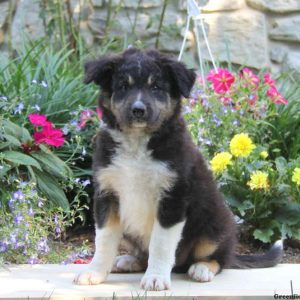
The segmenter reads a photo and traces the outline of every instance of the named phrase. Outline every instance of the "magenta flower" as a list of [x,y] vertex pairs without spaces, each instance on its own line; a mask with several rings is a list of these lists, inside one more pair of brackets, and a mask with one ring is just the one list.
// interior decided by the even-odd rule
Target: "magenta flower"
[[213,70],[210,71],[207,77],[207,80],[211,82],[213,84],[213,88],[215,92],[219,94],[223,94],[229,91],[231,87],[235,80],[235,77],[226,69],[217,68],[219,69],[217,71]]
[[266,73],[264,76],[264,80],[265,84],[269,85],[271,87],[275,87],[275,82],[271,77],[270,73]]
[[246,87],[248,87],[248,86],[254,89],[255,90],[258,88],[260,80],[258,76],[251,70],[247,68],[243,68],[240,72],[240,76],[242,80],[243,79],[244,82]]
[[99,119],[102,119],[103,113],[102,109],[98,107],[96,108],[96,112],[97,114]]
[[44,126],[48,123],[47,118],[45,115],[37,114],[33,113],[28,115],[29,121],[35,126]]
[[59,147],[63,145],[64,143],[63,132],[59,129],[54,129],[52,123],[48,122],[50,124],[45,124],[47,125],[43,127],[42,131],[36,131],[34,134],[34,139],[37,144],[44,143],[55,147]]
[[274,85],[273,87],[270,87],[267,91],[267,96],[270,97],[271,101],[278,104],[288,104],[288,100],[284,98],[281,94]]

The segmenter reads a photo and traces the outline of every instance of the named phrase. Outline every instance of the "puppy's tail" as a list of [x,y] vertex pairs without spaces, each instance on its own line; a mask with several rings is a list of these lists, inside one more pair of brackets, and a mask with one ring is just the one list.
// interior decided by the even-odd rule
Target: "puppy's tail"
[[283,242],[282,240],[278,240],[271,248],[270,250],[263,254],[251,255],[237,255],[235,256],[231,265],[230,268],[236,269],[255,268],[265,268],[272,267],[276,265],[281,262],[282,257],[283,253]]

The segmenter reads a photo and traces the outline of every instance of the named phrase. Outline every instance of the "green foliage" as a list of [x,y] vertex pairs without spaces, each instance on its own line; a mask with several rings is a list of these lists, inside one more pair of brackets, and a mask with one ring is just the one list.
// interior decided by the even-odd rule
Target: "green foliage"
[[[72,225],[77,218],[81,218],[80,214],[83,208],[75,199],[71,204],[71,209],[67,211],[60,207],[50,203],[38,193],[34,182],[21,182],[16,180],[11,183],[10,188],[14,190],[10,193],[7,191],[2,192],[2,197],[0,215],[0,262],[25,263],[33,264],[39,262],[53,261],[56,252],[53,248],[53,239],[60,239],[64,233],[66,228]],[[59,253],[60,258],[59,262],[69,255],[71,251],[62,249]]]

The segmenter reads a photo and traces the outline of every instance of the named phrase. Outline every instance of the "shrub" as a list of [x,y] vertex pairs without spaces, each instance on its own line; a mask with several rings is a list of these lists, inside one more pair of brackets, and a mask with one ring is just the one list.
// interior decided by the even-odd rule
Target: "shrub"
[[299,171],[300,161],[299,153],[300,141],[297,133],[300,127],[300,104],[298,100],[299,94],[299,89],[292,87],[294,93],[287,99],[279,92],[274,81],[268,73],[261,77],[245,67],[237,75],[225,69],[212,70],[208,75],[209,86],[204,90],[202,81],[199,77],[190,98],[186,101],[184,109],[185,117],[194,140],[210,162],[212,170],[228,203],[236,215],[243,220],[255,238],[263,242],[269,242],[284,236],[300,238],[300,223],[299,219],[300,207]]
[[[88,88],[82,83],[81,62],[74,58],[71,51],[63,50],[56,52],[44,43],[37,43],[19,54],[18,58],[10,62],[2,63],[0,70],[0,105],[2,113],[0,117],[0,203],[2,211],[1,224],[11,224],[15,216],[9,205],[15,191],[20,189],[30,203],[16,201],[18,214],[22,214],[24,219],[28,218],[30,230],[38,226],[40,219],[44,220],[36,230],[34,236],[29,237],[28,244],[19,247],[12,244],[6,245],[9,251],[5,255],[5,261],[23,262],[31,256],[25,256],[21,259],[24,249],[36,257],[34,250],[41,238],[53,240],[56,236],[50,233],[55,231],[52,222],[54,214],[61,215],[64,226],[61,226],[61,236],[64,236],[65,228],[79,218],[84,221],[85,213],[89,199],[87,191],[90,185],[90,162],[92,138],[99,126],[99,116],[102,112],[95,113],[95,90]],[[7,240],[14,231],[12,226],[5,225],[1,229],[0,238]],[[37,206],[37,197],[45,200],[45,204],[42,209]],[[18,232],[22,232],[26,229],[24,223]],[[39,260],[42,254],[46,257],[46,253],[39,253]],[[35,190],[37,194],[32,194],[30,190]],[[32,216],[27,214],[30,209]],[[26,188],[25,183],[32,188]]]

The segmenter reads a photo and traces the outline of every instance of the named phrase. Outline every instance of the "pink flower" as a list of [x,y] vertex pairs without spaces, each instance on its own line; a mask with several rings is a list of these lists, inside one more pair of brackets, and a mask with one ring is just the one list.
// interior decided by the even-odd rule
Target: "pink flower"
[[281,94],[274,85],[273,87],[270,87],[267,91],[267,96],[270,97],[272,102],[279,104],[288,104],[288,100],[284,98]]
[[266,73],[264,76],[264,80],[265,84],[269,85],[271,87],[275,87],[275,82],[271,77],[270,73]]
[[260,80],[259,78],[254,72],[247,68],[243,68],[240,72],[240,77],[245,81],[245,85],[246,87],[250,86],[251,87],[255,90],[258,88]]
[[223,96],[218,99],[226,106],[230,105],[232,103],[232,99],[229,97],[223,97]]
[[96,109],[97,114],[99,119],[102,119],[103,113],[102,109],[98,107]]
[[85,109],[87,110],[83,110],[80,114],[79,128],[81,128],[85,127],[86,124],[88,120],[92,119],[93,115],[94,115],[94,111],[93,111],[89,109]]
[[219,69],[216,72],[215,70],[211,70],[208,75],[207,78],[208,81],[212,82],[214,91],[217,93],[222,94],[226,93],[234,82],[235,81],[235,77],[226,69],[217,68]]
[[55,147],[59,147],[63,145],[64,143],[63,132],[59,129],[54,129],[52,123],[48,122],[49,123],[45,125],[41,131],[36,131],[34,134],[34,139],[37,144],[44,143]]
[[29,121],[35,126],[44,126],[48,123],[47,118],[45,115],[42,115],[33,113],[28,115]]
[[248,103],[250,105],[255,105],[256,101],[257,103],[258,98],[257,94],[253,94],[249,96]]

